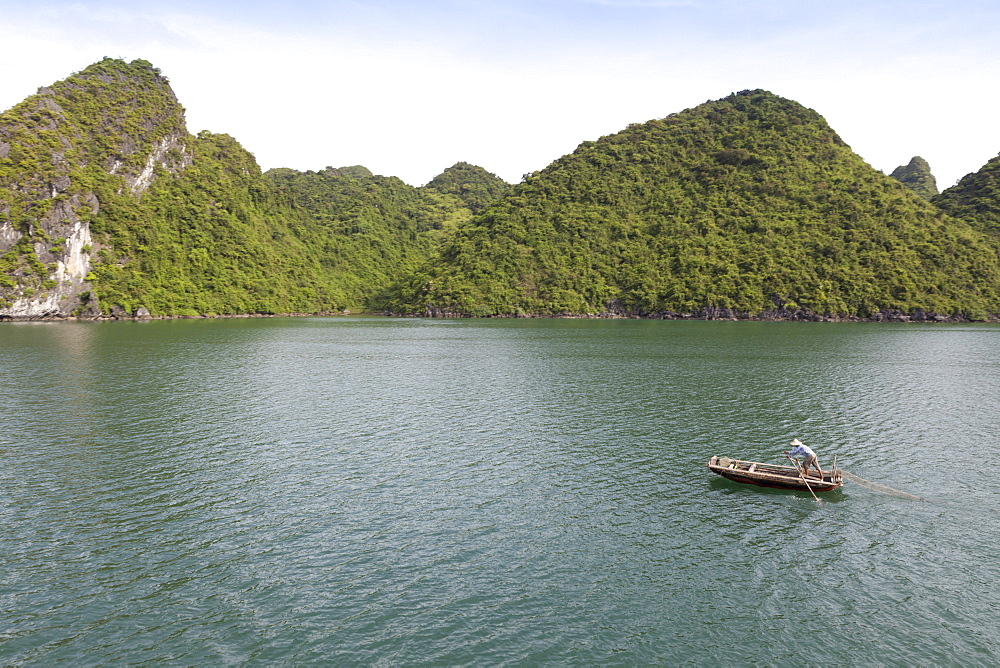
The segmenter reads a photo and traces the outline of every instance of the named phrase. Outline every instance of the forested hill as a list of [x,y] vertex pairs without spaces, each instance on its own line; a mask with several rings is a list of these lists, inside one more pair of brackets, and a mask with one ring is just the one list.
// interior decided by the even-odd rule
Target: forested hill
[[935,197],[932,201],[945,211],[970,222],[975,227],[989,234],[1000,244],[1000,155],[992,159],[978,171],[965,176],[954,186]]
[[338,311],[369,308],[371,299],[402,273],[428,258],[442,234],[472,216],[470,210],[457,196],[413,188],[394,178],[377,177],[361,166],[303,174],[283,169],[264,177],[252,155],[228,134],[188,133],[183,111],[165,77],[148,62],[106,59],[48,87],[0,116],[0,317],[36,317],[58,315],[162,315]]
[[436,252],[443,238],[471,218],[472,212],[458,197],[428,188],[413,188],[397,178],[374,175],[366,168],[356,166],[303,172],[285,168],[269,170],[265,176],[276,192],[292,205],[290,219],[294,221],[299,237],[309,239],[311,256],[317,260],[325,276],[339,287],[349,299],[349,308],[368,309],[387,287],[399,277],[416,269]]
[[92,300],[87,277],[98,256],[112,264],[121,262],[108,247],[106,235],[101,233],[101,222],[115,215],[116,205],[142,197],[158,173],[176,173],[191,164],[190,138],[185,129],[183,111],[160,72],[143,60],[127,65],[106,59],[67,79],[45,88],[0,116],[0,313],[29,314],[75,308]]
[[447,242],[439,257],[397,286],[387,307],[398,312],[456,313],[473,315],[618,312],[642,315],[712,313],[806,317],[811,314],[872,317],[883,311],[965,314],[976,319],[998,311],[1000,278],[997,253],[984,235],[945,213],[859,158],[816,112],[760,89],[736,94],[587,143],[525,180]]
[[510,190],[510,185],[495,175],[478,166],[463,162],[458,162],[433,179],[425,187],[459,197],[473,213],[480,213],[491,203],[506,194]]
[[461,315],[590,314],[741,316],[796,318],[823,316],[880,317],[887,311],[980,318],[1000,313],[1000,198],[997,160],[929,202],[865,164],[815,112],[764,91],[746,91],[588,142],[513,187],[479,166],[458,162],[420,189],[357,165],[304,172],[284,168],[262,173],[253,157],[230,135],[187,131],[183,110],[162,73],[146,61],[103,59],[0,114],[0,317],[192,315],[360,310]]

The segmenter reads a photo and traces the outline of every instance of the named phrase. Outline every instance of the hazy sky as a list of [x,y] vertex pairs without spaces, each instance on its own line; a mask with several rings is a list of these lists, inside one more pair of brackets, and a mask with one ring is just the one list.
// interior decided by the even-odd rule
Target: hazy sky
[[995,0],[906,1],[714,0],[291,0],[105,1],[0,0],[0,109],[7,109],[43,86],[62,79],[104,57],[149,60],[164,72],[186,110],[189,130],[228,133],[255,155],[262,168],[287,167],[303,170],[359,164],[419,186],[459,160],[477,164],[513,183],[586,141],[744,89],[762,88],[817,110],[860,156],[886,173],[918,154],[928,160],[942,189],[1000,153],[1000,3]]

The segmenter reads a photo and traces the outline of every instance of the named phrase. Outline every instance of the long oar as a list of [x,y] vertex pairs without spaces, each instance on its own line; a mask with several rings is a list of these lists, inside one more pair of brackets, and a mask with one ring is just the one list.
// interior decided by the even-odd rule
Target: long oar
[[798,465],[791,457],[786,454],[786,458],[793,463],[797,472],[798,472],[800,478],[804,483],[816,501],[817,503],[821,505],[821,501],[816,495],[811,488],[811,487],[806,479],[803,475],[801,470]]

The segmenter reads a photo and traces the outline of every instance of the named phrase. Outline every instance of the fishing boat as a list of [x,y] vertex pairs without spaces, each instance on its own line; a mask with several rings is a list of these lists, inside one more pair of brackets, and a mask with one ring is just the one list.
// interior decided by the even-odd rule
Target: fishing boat
[[843,472],[834,465],[834,469],[824,470],[822,479],[815,475],[803,476],[800,470],[793,466],[774,465],[740,460],[727,457],[713,456],[706,465],[712,472],[736,482],[774,488],[818,492],[828,492],[842,487],[844,483]]

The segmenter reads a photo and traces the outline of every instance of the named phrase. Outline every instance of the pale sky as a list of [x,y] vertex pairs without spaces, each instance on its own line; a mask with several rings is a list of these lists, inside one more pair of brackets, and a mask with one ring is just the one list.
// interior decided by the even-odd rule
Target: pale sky
[[105,57],[148,60],[164,72],[185,109],[189,130],[230,134],[255,156],[262,168],[287,167],[304,171],[358,164],[419,186],[459,160],[477,164],[513,183],[574,149],[579,143],[746,89],[762,88],[816,110],[869,165],[888,173],[917,154],[927,159],[942,190],[1000,153],[1000,3],[995,0],[845,0],[817,2],[806,0],[244,0],[118,1],[0,0],[0,109],[7,109],[44,86],[62,79]]

